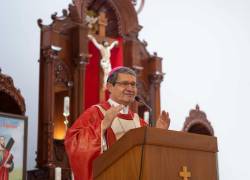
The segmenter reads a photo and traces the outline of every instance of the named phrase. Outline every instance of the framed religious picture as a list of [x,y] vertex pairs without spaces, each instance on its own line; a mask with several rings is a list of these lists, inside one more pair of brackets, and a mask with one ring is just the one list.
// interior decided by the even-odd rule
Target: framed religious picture
[[27,117],[13,114],[1,113],[0,111],[0,179],[3,180],[25,180],[26,178],[26,162],[27,142]]

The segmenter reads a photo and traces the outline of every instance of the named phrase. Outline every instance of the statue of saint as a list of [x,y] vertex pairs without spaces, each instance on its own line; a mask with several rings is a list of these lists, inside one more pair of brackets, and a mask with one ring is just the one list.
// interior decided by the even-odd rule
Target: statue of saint
[[98,43],[96,39],[92,35],[88,35],[88,37],[99,50],[100,50],[101,58],[100,64],[102,68],[104,73],[103,82],[103,86],[105,87],[109,72],[111,71],[111,65],[110,60],[111,54],[111,50],[113,47],[118,45],[118,41],[114,41],[109,45],[110,44],[106,41],[101,42],[103,43]]

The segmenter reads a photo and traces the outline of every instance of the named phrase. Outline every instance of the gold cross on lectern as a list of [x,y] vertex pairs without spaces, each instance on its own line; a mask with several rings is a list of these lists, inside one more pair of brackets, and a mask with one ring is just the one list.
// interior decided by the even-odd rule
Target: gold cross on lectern
[[188,180],[189,177],[191,177],[191,172],[189,172],[187,171],[187,167],[185,166],[181,167],[183,168],[183,171],[179,172],[179,176],[183,178],[183,180]]

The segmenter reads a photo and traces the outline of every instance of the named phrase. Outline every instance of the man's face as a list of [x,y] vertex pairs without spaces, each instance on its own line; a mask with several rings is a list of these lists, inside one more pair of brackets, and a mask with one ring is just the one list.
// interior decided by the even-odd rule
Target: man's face
[[5,141],[4,137],[0,137],[0,144],[3,148],[5,145]]
[[136,77],[132,75],[128,74],[119,73],[118,76],[118,77],[114,86],[108,82],[107,87],[110,93],[110,98],[120,104],[127,105],[128,105],[134,101],[134,97],[135,97],[137,93],[136,82]]

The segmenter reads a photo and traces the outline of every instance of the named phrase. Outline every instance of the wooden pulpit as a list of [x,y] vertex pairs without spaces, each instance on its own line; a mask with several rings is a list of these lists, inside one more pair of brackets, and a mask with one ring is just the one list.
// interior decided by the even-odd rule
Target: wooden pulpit
[[109,149],[94,161],[94,179],[97,180],[218,180],[217,163],[217,154],[218,150],[216,137],[189,133],[158,129],[156,128],[142,127],[144,128],[135,129],[130,131]]

